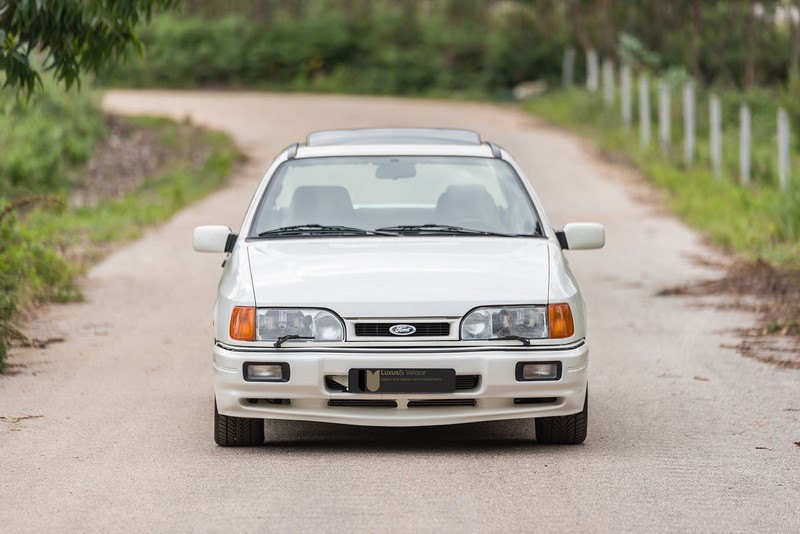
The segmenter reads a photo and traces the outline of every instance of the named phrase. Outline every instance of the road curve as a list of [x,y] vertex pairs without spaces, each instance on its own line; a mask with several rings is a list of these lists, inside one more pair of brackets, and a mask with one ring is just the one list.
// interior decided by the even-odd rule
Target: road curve
[[[11,361],[25,366],[18,375],[0,377],[0,528],[3,532],[72,531],[162,531],[587,532],[647,531],[800,532],[800,427],[800,372],[769,367],[721,346],[737,344],[732,329],[750,326],[753,317],[684,299],[655,297],[659,289],[718,274],[704,263],[720,255],[653,202],[650,190],[620,170],[598,161],[581,141],[540,123],[511,107],[384,98],[221,92],[112,91],[105,98],[106,109],[118,113],[167,115],[229,132],[250,158],[224,189],[185,210],[93,268],[84,281],[85,303],[47,307],[26,329],[36,337],[64,336],[67,341],[41,349],[16,349]],[[237,229],[262,170],[279,150],[314,129],[369,126],[430,126],[471,128],[512,151],[533,182],[555,224],[588,219],[606,224],[608,245],[601,251],[568,253],[588,304],[592,352],[589,438],[582,446],[554,447],[534,444],[532,421],[518,421],[416,429],[377,429],[293,422],[269,422],[265,447],[241,450],[217,448],[212,440],[211,310],[222,258],[191,251],[191,229],[198,224],[226,224]]]

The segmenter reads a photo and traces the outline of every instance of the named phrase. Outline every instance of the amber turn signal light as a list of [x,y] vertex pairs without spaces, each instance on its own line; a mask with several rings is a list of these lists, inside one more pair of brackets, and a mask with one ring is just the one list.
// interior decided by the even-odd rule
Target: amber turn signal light
[[550,304],[548,308],[549,318],[549,338],[567,338],[574,335],[574,323],[573,318],[569,304],[564,303],[558,304]]
[[234,307],[231,315],[229,331],[230,338],[234,340],[245,341],[254,341],[256,337],[255,327],[256,307]]

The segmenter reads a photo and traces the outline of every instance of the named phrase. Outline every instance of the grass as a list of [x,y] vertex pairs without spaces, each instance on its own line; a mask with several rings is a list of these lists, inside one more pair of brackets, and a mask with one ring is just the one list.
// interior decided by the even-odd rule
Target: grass
[[[776,105],[765,95],[749,95],[754,123],[751,185],[743,186],[738,183],[738,129],[736,122],[740,95],[723,95],[723,114],[727,119],[723,126],[723,172],[720,179],[715,179],[711,169],[707,134],[707,109],[702,106],[706,95],[698,95],[698,148],[694,166],[686,166],[682,161],[682,127],[678,97],[673,93],[672,144],[666,154],[662,154],[655,141],[647,148],[641,148],[636,124],[629,131],[621,124],[619,109],[605,110],[601,95],[579,90],[555,92],[525,104],[525,109],[549,121],[580,133],[592,139],[604,150],[626,158],[654,183],[667,192],[670,207],[690,225],[706,234],[719,245],[753,259],[761,258],[778,267],[800,268],[800,180],[795,179],[786,194],[777,185],[775,131],[774,126]],[[792,166],[795,176],[800,168],[800,159],[794,149]],[[657,125],[652,124],[652,138],[657,139]]]
[[[102,250],[107,244],[136,239],[140,236],[143,229],[163,221],[185,206],[203,197],[224,183],[239,155],[229,137],[222,133],[206,131],[197,133],[193,128],[165,119],[141,118],[127,119],[136,129],[154,131],[160,145],[169,147],[174,159],[155,175],[149,177],[132,192],[122,197],[103,200],[94,205],[55,212],[51,210],[38,210],[27,217],[26,226],[36,229],[40,239],[47,239],[51,245],[60,250],[78,247],[79,253],[70,255],[83,264],[93,263],[93,251]],[[205,155],[201,164],[191,160],[198,144],[204,148]]]
[[[70,207],[71,193],[78,189],[86,172],[86,162],[106,132],[101,114],[88,95],[72,95],[72,101],[57,96],[45,98],[57,100],[58,122],[55,128],[65,132],[63,139],[68,140],[73,136],[88,135],[79,127],[89,113],[100,118],[100,128],[89,130],[98,133],[89,140],[83,138],[81,156],[73,159],[52,157],[51,153],[65,150],[57,143],[39,145],[45,159],[54,163],[49,167],[52,174],[46,175],[33,164],[13,183],[6,181],[0,188],[0,373],[9,342],[25,338],[11,323],[20,311],[38,302],[61,302],[76,301],[82,298],[76,278],[117,244],[137,238],[145,228],[164,221],[180,209],[216,189],[226,181],[239,155],[231,139],[225,134],[201,130],[164,119],[148,118],[125,119],[132,128],[155,135],[157,144],[168,149],[169,157],[157,171],[124,196],[104,199],[79,207]],[[36,108],[14,109],[19,131],[41,131],[41,124],[49,115]],[[0,153],[0,168],[8,163],[10,151]],[[15,154],[23,153],[29,148],[19,147]],[[22,159],[37,157],[32,152]],[[17,142],[25,144],[24,135]]]

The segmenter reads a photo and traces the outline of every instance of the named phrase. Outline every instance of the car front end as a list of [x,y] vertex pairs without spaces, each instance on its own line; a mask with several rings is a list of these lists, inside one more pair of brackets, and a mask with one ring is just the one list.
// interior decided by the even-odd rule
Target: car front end
[[[455,240],[449,237],[425,237],[404,244],[377,237],[348,242],[323,240],[252,242],[237,252],[248,260],[251,271],[273,273],[254,284],[253,300],[240,300],[248,294],[234,284],[222,288],[216,311],[218,320],[214,353],[215,392],[219,411],[232,416],[304,420],[362,425],[413,426],[564,415],[582,410],[586,387],[588,362],[583,303],[571,278],[556,285],[570,292],[552,300],[549,275],[558,252],[549,241],[508,240],[489,237]],[[503,272],[504,263],[515,266]]]
[[538,442],[579,444],[586,437],[588,364],[585,306],[562,252],[564,248],[598,248],[605,242],[601,225],[574,222],[559,233],[552,229],[532,188],[510,155],[494,145],[481,142],[476,133],[457,130],[370,130],[327,131],[309,135],[306,144],[289,147],[274,161],[259,186],[238,235],[223,227],[196,228],[193,242],[196,250],[228,252],[214,310],[215,438],[220,445],[258,444],[263,438],[263,419],[285,419],[373,426],[425,426],[526,418],[535,419]]

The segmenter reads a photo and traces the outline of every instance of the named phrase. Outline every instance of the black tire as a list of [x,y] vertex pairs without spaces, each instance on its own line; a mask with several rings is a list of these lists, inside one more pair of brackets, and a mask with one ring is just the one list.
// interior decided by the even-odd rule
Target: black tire
[[539,444],[578,444],[583,443],[587,436],[588,424],[588,388],[587,391],[582,412],[571,415],[539,418],[535,419],[536,439]]
[[249,446],[255,446],[262,445],[264,441],[264,419],[259,419],[245,418],[222,415],[218,413],[217,407],[215,401],[214,418],[214,438],[216,443],[220,446],[226,447]]

